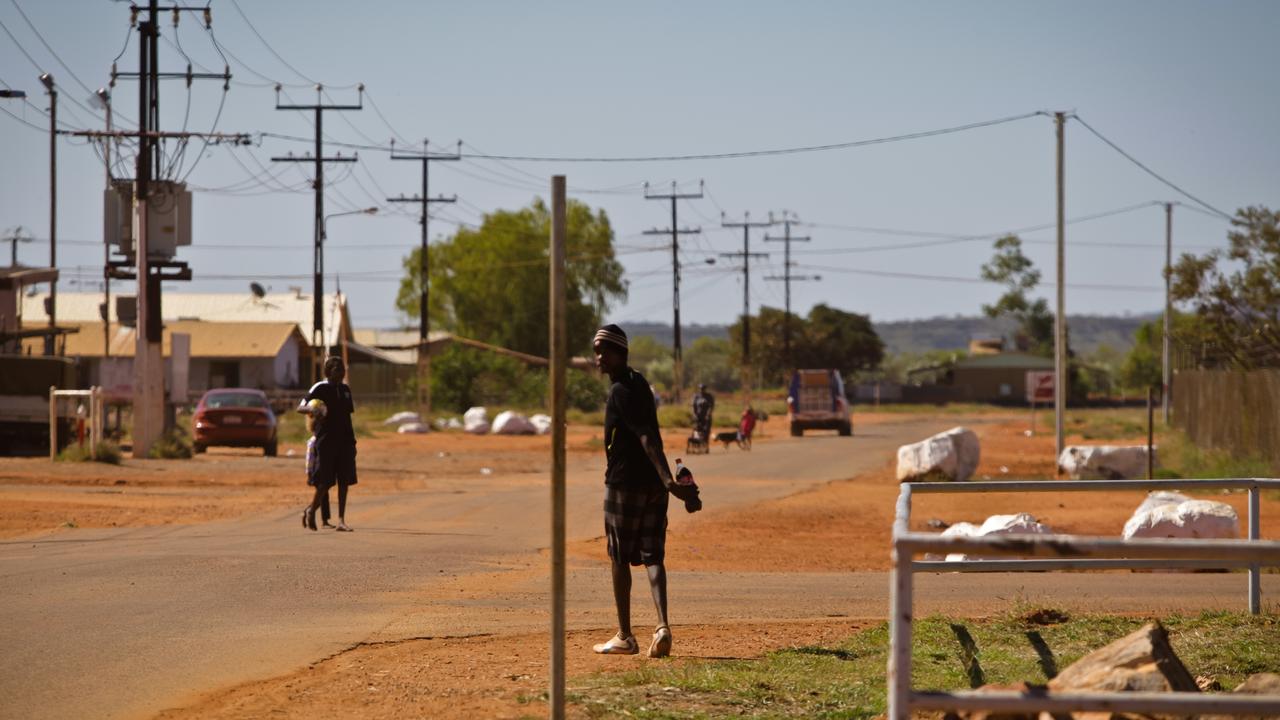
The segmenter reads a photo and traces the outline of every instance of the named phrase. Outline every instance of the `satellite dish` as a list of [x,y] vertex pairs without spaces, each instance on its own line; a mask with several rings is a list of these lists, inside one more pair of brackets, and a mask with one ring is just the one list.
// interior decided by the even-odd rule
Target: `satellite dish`
[[250,282],[250,288],[251,292],[256,298],[260,299],[264,298],[266,291],[264,287],[257,282]]

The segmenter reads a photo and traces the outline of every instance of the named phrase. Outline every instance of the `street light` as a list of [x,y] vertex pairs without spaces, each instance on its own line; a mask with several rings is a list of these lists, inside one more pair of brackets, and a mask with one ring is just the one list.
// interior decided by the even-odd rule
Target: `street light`
[[[321,246],[317,248],[314,261],[314,272],[316,277],[322,277],[324,270],[323,244],[327,239],[327,224],[330,218],[361,214],[372,215],[378,212],[377,206],[361,209],[334,213],[326,215],[322,218],[321,229]],[[323,302],[318,292],[313,299],[313,318],[323,318]],[[318,332],[320,336],[321,345],[328,353],[328,344],[323,331],[322,321],[320,327],[313,328],[313,333]],[[315,377],[320,378],[323,373],[317,372]]]
[[[50,98],[50,257],[49,266],[53,269],[57,268],[56,256],[57,238],[56,226],[57,212],[56,172],[57,108],[57,91],[53,76],[47,72],[38,76]],[[56,326],[56,298],[57,282],[56,275],[50,283],[50,291],[47,310],[48,316],[48,325],[51,331],[46,337],[45,348],[45,355],[54,356],[55,336],[52,331]]]

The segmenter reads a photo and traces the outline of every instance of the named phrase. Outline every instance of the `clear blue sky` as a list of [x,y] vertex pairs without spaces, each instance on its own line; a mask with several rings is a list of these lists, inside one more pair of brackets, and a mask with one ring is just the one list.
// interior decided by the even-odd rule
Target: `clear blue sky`
[[[1229,212],[1249,204],[1280,205],[1280,94],[1275,92],[1280,4],[1269,2],[596,3],[239,2],[253,28],[229,0],[212,0],[214,34],[232,55],[233,84],[217,129],[311,136],[308,116],[274,110],[275,94],[255,72],[286,84],[295,102],[313,101],[307,79],[323,81],[336,101],[355,100],[354,82],[369,86],[364,112],[326,115],[325,132],[339,142],[384,143],[393,133],[493,154],[599,156],[715,153],[842,142],[934,129],[1042,110],[1071,110],[1156,171],[1198,197]],[[608,212],[622,247],[632,293],[610,316],[618,320],[671,320],[670,253],[641,231],[670,223],[667,204],[644,200],[638,183],[706,182],[707,198],[680,205],[680,223],[703,227],[701,238],[686,238],[685,323],[730,323],[742,309],[741,273],[703,263],[706,256],[741,249],[741,232],[719,229],[720,210],[757,219],[787,209],[815,226],[796,229],[813,240],[795,246],[799,272],[825,278],[794,286],[794,310],[822,302],[884,320],[973,313],[1000,293],[992,285],[905,277],[889,273],[974,278],[992,250],[988,241],[898,249],[928,238],[834,227],[853,226],[965,235],[1050,223],[1054,217],[1053,120],[1038,117],[967,132],[869,147],[759,158],[659,163],[465,162],[432,164],[432,192],[459,196],[431,226],[433,237],[494,209],[520,207],[545,190],[550,174],[567,173],[571,188],[612,190],[575,196]],[[246,292],[250,276],[278,291],[311,282],[312,196],[301,169],[269,162],[271,155],[307,152],[306,145],[270,139],[248,149],[210,148],[188,179],[195,186],[236,190],[196,194],[194,247],[182,251],[198,279],[175,290]],[[88,95],[23,19],[19,7],[64,63],[90,88],[102,86],[127,34],[129,6],[104,0],[0,0],[0,20],[33,59],[0,32],[0,83],[27,91],[32,105],[1,99],[3,109],[42,128],[48,125],[36,65],[53,73],[62,89],[60,119],[74,127],[100,127],[101,117],[71,103]],[[1068,227],[1067,279],[1068,287],[1068,312],[1114,314],[1156,311],[1162,306],[1163,210],[1155,206]],[[415,218],[388,212],[331,220],[327,269],[340,275],[358,325],[392,326],[401,258],[419,239]],[[59,148],[59,257],[65,290],[100,289],[102,164],[91,148],[67,140]],[[1081,216],[1152,201],[1189,200],[1157,182],[1073,122],[1067,125],[1067,216]],[[0,231],[22,225],[41,239],[48,236],[47,134],[0,113]],[[389,161],[385,152],[361,151],[359,168],[332,166],[326,212],[371,205],[386,195],[420,191],[418,164]],[[1224,245],[1227,223],[1180,207],[1175,210],[1174,252]],[[752,308],[782,305],[782,284],[763,280],[781,270],[781,245],[763,243],[755,231],[751,248],[773,253],[752,266]],[[203,66],[221,69],[222,62],[195,15],[184,16],[176,34],[165,14],[161,33]],[[221,83],[204,80],[192,89],[189,127],[207,130],[219,105]],[[165,129],[181,129],[188,96],[182,81],[166,81],[161,95]],[[1030,257],[1051,281],[1054,231],[1025,232]],[[138,114],[134,84],[124,79],[116,89],[116,107],[131,120]],[[163,69],[181,71],[186,64],[174,45],[161,41]],[[49,247],[43,242],[19,247],[22,263],[43,263]],[[119,62],[122,72],[137,69],[136,32]]]

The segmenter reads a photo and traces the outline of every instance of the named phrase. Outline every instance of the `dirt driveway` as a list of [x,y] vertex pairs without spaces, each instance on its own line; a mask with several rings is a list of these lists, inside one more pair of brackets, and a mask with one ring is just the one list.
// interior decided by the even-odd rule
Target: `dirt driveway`
[[[303,532],[296,518],[304,493],[300,457],[265,459],[242,453],[215,453],[190,461],[127,462],[121,467],[51,465],[46,461],[6,461],[0,468],[0,573],[10,596],[0,614],[0,715],[148,717],[165,708],[164,717],[357,716],[540,716],[537,698],[546,683],[546,438],[483,438],[443,435],[380,437],[361,442],[361,483],[352,493],[352,535]],[[1024,438],[1020,421],[996,414],[977,418],[859,417],[855,438],[764,436],[750,454],[719,450],[694,460],[709,508],[695,516],[673,513],[668,547],[678,656],[749,656],[774,647],[821,641],[884,617],[889,518],[896,489],[889,458],[896,445],[964,421],[980,432],[985,456],[978,475],[1009,477],[1043,475],[1052,468],[1052,438]],[[1019,577],[939,576],[922,578],[920,610],[983,614],[1017,597],[1136,612],[1182,607],[1237,607],[1244,596],[1241,576],[1069,575]],[[585,650],[608,629],[612,617],[599,532],[600,443],[595,428],[575,428],[570,435],[570,672],[576,674],[632,667],[642,659],[595,658]],[[1027,510],[1060,531],[1116,534],[1138,497],[1071,494],[1063,497],[927,496],[917,499],[915,519],[980,520],[993,512]],[[1262,518],[1267,537],[1280,537],[1280,507],[1268,500]],[[636,600],[637,627],[643,628],[651,611]],[[1280,590],[1268,575],[1264,595],[1274,598]],[[681,438],[668,436],[669,452],[681,450]]]

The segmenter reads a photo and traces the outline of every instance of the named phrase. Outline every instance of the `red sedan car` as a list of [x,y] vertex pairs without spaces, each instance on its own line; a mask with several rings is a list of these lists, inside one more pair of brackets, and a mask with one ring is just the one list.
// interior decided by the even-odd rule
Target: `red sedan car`
[[277,453],[277,421],[265,394],[261,390],[238,388],[208,390],[201,399],[194,414],[193,448],[196,453],[203,453],[209,446],[262,447],[265,456],[274,457]]

